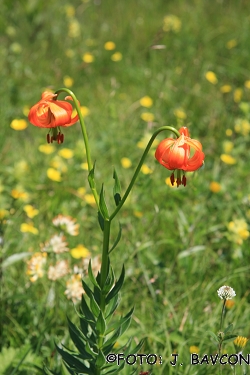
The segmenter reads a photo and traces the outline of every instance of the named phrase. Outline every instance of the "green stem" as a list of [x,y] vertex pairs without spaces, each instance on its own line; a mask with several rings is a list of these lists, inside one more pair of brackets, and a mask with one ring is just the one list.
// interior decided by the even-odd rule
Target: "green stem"
[[[85,146],[88,169],[89,173],[93,168],[93,164],[91,158],[89,143],[85,124],[81,111],[79,103],[74,93],[70,90],[66,88],[61,88],[54,93],[58,95],[62,92],[66,93],[70,96],[72,97],[76,110],[78,114],[81,127]],[[90,186],[98,208],[99,210],[99,198],[96,190],[95,183],[92,185],[94,186]]]
[[[224,316],[226,301],[226,299],[223,300],[222,312],[221,310],[220,326],[219,330],[220,334],[222,332]],[[222,350],[223,338],[220,338],[219,347],[219,357],[221,356]],[[219,374],[221,375],[222,373],[222,366],[220,363],[219,370]]]
[[220,325],[219,331],[222,331],[223,323],[224,313],[225,311],[226,299],[223,300],[223,305],[221,314]]
[[[101,273],[100,282],[100,286],[102,290],[104,286],[108,275],[109,263],[109,255],[108,257],[109,249],[110,232],[111,226],[111,221],[107,220],[104,220],[103,239],[102,260],[101,268],[100,275]],[[105,306],[105,296],[106,295],[102,294],[101,302],[100,306],[103,313],[104,312]]]
[[167,130],[171,131],[178,137],[180,137],[180,133],[173,127],[168,126],[164,126],[159,128],[153,133],[145,149],[137,167],[135,171],[131,181],[124,195],[119,204],[114,211],[110,216],[110,221],[116,216],[125,202],[137,178],[145,159],[157,135],[161,132]]

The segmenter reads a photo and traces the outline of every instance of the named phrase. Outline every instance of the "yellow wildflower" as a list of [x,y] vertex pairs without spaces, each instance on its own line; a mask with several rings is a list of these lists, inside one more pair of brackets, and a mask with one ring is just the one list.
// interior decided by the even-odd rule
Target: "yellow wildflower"
[[236,119],[235,125],[234,128],[237,133],[241,133],[243,135],[248,135],[250,131],[250,124],[248,120],[239,118],[240,119]]
[[[151,137],[151,134],[150,133],[146,133],[141,140],[137,143],[137,147],[141,149],[145,149]],[[152,148],[156,147],[159,143],[159,140],[156,139],[153,141]]]
[[229,231],[228,239],[240,245],[243,243],[243,240],[246,240],[249,236],[248,226],[245,220],[243,219],[236,219],[233,221],[229,222],[227,226]]
[[47,177],[50,179],[54,181],[59,182],[62,180],[61,173],[57,170],[53,168],[48,168],[47,173]]
[[55,151],[55,147],[51,144],[45,144],[41,145],[38,147],[39,151],[43,153],[48,155],[54,152]]
[[38,215],[39,211],[40,210],[35,209],[32,205],[25,205],[23,208],[29,218],[33,218],[34,216]]
[[38,234],[38,229],[34,227],[33,223],[22,223],[20,227],[20,231],[24,233],[28,232],[36,235]]
[[133,213],[135,217],[140,218],[144,217],[143,216],[143,213],[140,211],[135,210]]
[[73,150],[72,150],[68,148],[63,148],[59,150],[58,153],[59,155],[65,159],[69,159],[73,157],[74,155],[74,154]]
[[247,89],[250,89],[250,80],[247,80],[247,82],[246,80],[244,84]]
[[13,189],[11,192],[11,196],[15,199],[21,199],[25,201],[28,200],[29,196],[28,193],[18,189]]
[[248,339],[246,337],[238,336],[233,342],[235,346],[236,346],[239,351],[241,351],[246,345],[248,341]]
[[234,90],[234,100],[237,104],[238,103],[241,101],[243,94],[243,90],[240,88],[238,88]]
[[172,188],[177,187],[177,184],[175,180],[174,184],[173,186],[170,180],[170,177],[167,177],[165,180],[166,185],[167,185]]
[[22,51],[22,47],[19,43],[15,42],[10,44],[10,49],[13,53],[18,54],[20,54]]
[[198,347],[194,345],[192,345],[191,347],[190,345],[189,351],[192,355],[194,353],[198,354],[200,350],[199,347]]
[[210,189],[213,193],[217,193],[221,191],[221,185],[217,182],[216,181],[212,181],[210,184],[209,189],[210,187]]
[[226,135],[228,136],[232,136],[233,133],[231,129],[226,129]]
[[69,24],[69,28],[68,33],[69,37],[74,38],[76,38],[80,36],[81,30],[80,24],[76,19],[72,18]]
[[141,168],[141,172],[146,175],[149,174],[153,173],[153,170],[149,168],[146,164],[143,164]]
[[76,259],[85,258],[90,257],[90,253],[88,249],[81,244],[78,245],[70,251],[72,257]]
[[232,91],[232,87],[229,85],[224,85],[220,87],[220,91],[223,93],[228,93]]
[[86,194],[84,197],[85,202],[90,205],[95,205],[95,199],[93,195],[91,194]]
[[56,155],[50,162],[50,166],[55,169],[61,172],[66,173],[68,169],[67,165],[64,161],[60,155]]
[[234,158],[230,155],[226,154],[222,154],[220,157],[222,161],[226,164],[233,165],[237,163],[235,162],[237,162],[235,158]]
[[146,122],[150,122],[154,121],[154,114],[153,114],[149,112],[143,112],[140,117],[141,117],[142,120]]
[[64,86],[68,88],[72,87],[74,83],[74,80],[70,77],[69,76],[65,76],[63,79]]
[[27,117],[29,113],[30,109],[30,107],[26,105],[25,105],[22,110],[23,115]]
[[115,49],[116,47],[115,43],[111,41],[109,41],[104,44],[104,49],[110,51]]
[[111,55],[111,60],[115,62],[117,62],[121,60],[122,60],[122,54],[119,52],[115,52],[115,53]]
[[223,144],[223,149],[226,154],[229,154],[232,150],[234,146],[234,143],[230,141],[224,141]]
[[131,167],[132,163],[130,159],[126,157],[124,157],[121,159],[121,163],[122,167],[126,169]]
[[12,121],[10,125],[11,128],[17,131],[21,131],[27,128],[28,125],[26,120],[22,119],[16,119],[12,120]]
[[65,55],[69,58],[73,58],[75,54],[74,50],[70,49],[66,49],[65,51]]
[[237,40],[236,39],[232,39],[230,40],[226,43],[226,45],[227,49],[231,49],[235,47],[237,44]]
[[140,101],[140,105],[144,107],[149,108],[153,105],[153,101],[149,96],[145,96],[141,98]]
[[226,300],[225,306],[227,309],[231,309],[235,304],[235,301],[231,300]]
[[77,189],[77,193],[83,198],[86,192],[86,188],[84,187],[80,187]]
[[82,169],[87,170],[88,170],[88,163],[86,162],[82,163],[80,164],[82,165],[80,165]]
[[6,217],[9,213],[9,211],[5,209],[0,209],[0,220],[4,219],[4,217]]
[[181,27],[181,20],[176,16],[172,14],[168,14],[170,15],[165,16],[163,22],[163,31],[167,32],[171,31],[176,32],[176,33],[180,31]]
[[66,5],[65,8],[65,12],[67,17],[70,18],[74,17],[75,15],[75,8],[71,5]]
[[[88,116],[90,112],[89,108],[85,106],[81,106],[80,108],[82,116],[84,117]],[[74,117],[77,113],[76,109],[74,109],[72,113],[72,117]]]
[[218,80],[215,73],[211,71],[207,71],[205,75],[205,78],[211,83],[215,85],[216,83],[217,85]]
[[174,115],[178,118],[184,120],[185,120],[187,116],[185,112],[182,108],[178,108],[174,110]]
[[82,56],[82,60],[86,63],[92,63],[94,60],[95,59],[93,54],[88,52],[87,52]]

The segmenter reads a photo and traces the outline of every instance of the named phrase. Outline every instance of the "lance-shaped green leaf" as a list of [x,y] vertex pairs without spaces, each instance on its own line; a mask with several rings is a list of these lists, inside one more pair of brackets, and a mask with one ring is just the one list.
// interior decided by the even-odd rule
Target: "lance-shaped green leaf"
[[230,335],[225,335],[223,339],[223,344],[224,342],[228,342],[232,341],[238,337],[239,336],[235,335],[231,334],[233,335],[228,334]]
[[98,212],[98,222],[102,231],[104,230],[104,219],[101,213],[100,212],[99,210]]
[[115,241],[113,245],[109,251],[109,254],[113,251],[119,242],[121,238],[122,230],[121,224],[119,222],[119,231]]
[[59,375],[57,373],[52,371],[48,369],[46,365],[45,364],[43,369],[45,374],[50,375]]
[[135,354],[139,352],[143,345],[145,340],[143,339],[141,340],[135,348],[131,349],[131,345],[132,341],[131,338],[128,342],[128,346],[127,343],[124,348],[124,356],[128,356],[130,354]]
[[88,269],[88,276],[93,285],[97,287],[99,290],[100,288],[100,287],[96,279],[93,274],[91,263],[91,259],[89,262]]
[[125,270],[124,266],[123,266],[121,274],[118,280],[115,284],[113,288],[112,288],[110,292],[107,296],[105,302],[106,300],[106,304],[119,292],[123,284],[125,275]]
[[[123,362],[119,364],[119,366],[116,364],[109,365],[103,366],[102,370],[104,371],[105,375],[112,375],[119,374],[119,373],[124,367],[126,363],[124,360]],[[136,370],[137,372],[137,367]]]
[[95,189],[96,185],[95,184],[94,176],[95,168],[95,161],[93,167],[90,171],[88,175],[88,181],[91,188],[91,189]]
[[86,351],[90,354],[91,354],[92,357],[96,358],[98,354],[98,352],[95,352],[90,346],[88,341],[86,344]]
[[[69,373],[71,375],[75,375],[75,371],[73,371],[64,361],[63,364]],[[62,374],[65,375],[65,372]],[[57,375],[59,374],[54,374]]]
[[100,311],[99,315],[96,322],[96,328],[100,335],[104,335],[106,328],[106,324],[102,311]]
[[93,313],[97,319],[97,316],[98,318],[100,312],[100,308],[97,303],[93,295],[92,295],[90,299],[90,308]]
[[82,317],[80,319],[80,323],[81,331],[86,338],[86,342],[87,341],[93,346],[95,345],[96,341],[95,326],[96,322],[88,322],[86,318]]
[[[110,368],[113,368],[109,371],[105,372],[105,375],[115,375],[119,374],[120,371],[124,368],[125,362],[124,360],[124,363],[119,366],[118,368],[113,366]],[[136,370],[137,372],[137,369]]]
[[91,312],[87,303],[85,299],[84,295],[82,295],[81,306],[81,310],[82,312],[85,316],[87,321],[93,321],[94,323],[95,319],[93,313]]
[[[109,325],[106,331],[106,335],[111,332],[118,328],[121,328],[121,335],[127,329],[131,319],[132,315],[134,311],[134,308],[133,308],[123,317],[122,317],[117,321]],[[128,322],[127,328],[125,330],[124,325]]]
[[119,294],[116,294],[112,300],[111,300],[107,306],[105,311],[106,315],[106,319],[112,316],[113,312],[114,313],[120,302],[120,298]]
[[207,331],[208,334],[214,339],[218,342],[219,342],[219,338],[218,337],[215,333],[211,331]]
[[91,356],[86,352],[85,348],[86,344],[86,340],[81,331],[71,322],[69,318],[67,318],[68,320],[68,324],[70,336],[74,344],[81,354],[81,356],[85,358],[86,359],[91,359]]
[[105,220],[108,220],[109,218],[109,214],[107,206],[104,195],[104,187],[103,184],[101,190],[100,194],[99,205],[100,212],[102,216]]
[[121,329],[119,326],[118,328],[113,334],[104,344],[102,348],[103,351],[105,351],[105,349],[111,345],[112,346],[114,345],[117,340],[121,335]]
[[231,324],[233,323],[229,324],[227,328],[224,330],[224,334],[225,334],[229,333],[233,331],[233,324]]
[[118,206],[121,200],[121,187],[119,179],[115,169],[114,170],[113,175],[114,181],[115,179],[113,190],[113,194],[116,206]]
[[112,267],[109,266],[108,274],[106,279],[105,282],[103,289],[103,293],[106,294],[109,292],[114,285],[114,282],[115,278],[114,273]]
[[87,374],[91,374],[92,375],[91,370],[89,364],[87,365],[86,361],[82,360],[79,355],[78,353],[75,353],[71,351],[59,348],[55,343],[55,345],[57,350],[62,357],[63,361],[74,371],[82,372]]
[[89,298],[91,298],[92,295],[93,297],[93,293],[92,291],[89,287],[82,278],[82,285],[84,290]]
[[100,368],[106,363],[106,359],[102,351],[103,350],[99,350],[99,351],[96,362],[95,361],[96,366]]

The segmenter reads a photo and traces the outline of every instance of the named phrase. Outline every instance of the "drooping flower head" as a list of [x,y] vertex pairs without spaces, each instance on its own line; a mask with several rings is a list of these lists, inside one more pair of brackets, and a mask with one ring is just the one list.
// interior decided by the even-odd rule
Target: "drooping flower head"
[[229,286],[223,286],[221,287],[217,290],[217,292],[219,297],[224,300],[229,300],[236,296],[236,294],[234,290],[234,289]]
[[[46,91],[42,95],[42,99],[31,108],[28,117],[29,121],[35,126],[43,128],[47,128],[51,129],[52,135],[47,134],[47,142],[52,144],[53,140],[63,144],[64,136],[60,131],[60,127],[68,127],[72,125],[78,121],[78,115],[72,117],[73,108],[71,104],[65,101],[57,100],[57,94]],[[67,100],[71,100],[70,95],[65,98]]]
[[[200,168],[204,163],[205,154],[202,151],[202,146],[200,142],[196,140],[189,137],[189,133],[187,127],[182,127],[179,131],[180,135],[179,139],[167,138],[160,142],[157,148],[155,153],[155,157],[161,165],[168,169],[173,171],[177,170],[177,180],[176,178],[177,187],[182,184],[182,185],[186,186],[186,180],[185,171],[194,171]],[[174,171],[170,178],[172,186],[174,184],[175,180]],[[194,153],[191,155],[192,149]]]

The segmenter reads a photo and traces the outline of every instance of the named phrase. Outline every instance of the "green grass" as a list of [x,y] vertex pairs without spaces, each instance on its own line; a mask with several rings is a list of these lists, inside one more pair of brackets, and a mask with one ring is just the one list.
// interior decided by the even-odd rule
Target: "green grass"
[[[20,1],[12,4],[6,0],[2,0],[0,20],[1,103],[0,172],[0,209],[8,210],[8,215],[0,223],[0,233],[4,239],[2,261],[13,255],[25,252],[35,253],[55,232],[51,220],[58,214],[71,215],[80,225],[79,236],[70,238],[70,248],[82,242],[95,256],[101,252],[101,237],[96,218],[96,210],[75,194],[78,188],[85,187],[89,193],[87,174],[81,167],[86,158],[80,142],[81,132],[79,124],[65,130],[65,144],[57,147],[52,155],[45,155],[38,150],[39,145],[45,144],[47,131],[30,126],[20,133],[10,128],[11,121],[16,118],[25,118],[22,107],[35,105],[46,88],[56,90],[63,86],[63,77],[70,76],[74,81],[72,88],[81,103],[89,108],[91,114],[85,118],[98,182],[98,192],[104,182],[108,204],[112,205],[113,167],[118,171],[124,193],[142,153],[136,142],[162,125],[188,126],[192,137],[201,140],[206,157],[204,168],[189,176],[186,188],[172,189],[164,181],[171,173],[159,165],[151,153],[145,162],[154,172],[148,175],[140,174],[129,200],[119,215],[123,230],[122,239],[112,256],[113,267],[118,275],[125,262],[126,278],[118,313],[122,314],[135,305],[134,318],[128,332],[118,343],[122,345],[131,334],[138,341],[145,336],[144,353],[154,353],[162,356],[162,365],[152,367],[152,374],[218,374],[218,366],[190,366],[190,345],[198,346],[201,354],[214,354],[217,350],[216,344],[207,332],[218,332],[222,303],[215,292],[221,285],[231,285],[236,292],[235,306],[227,312],[226,321],[235,323],[235,333],[249,338],[250,325],[248,321],[250,310],[249,283],[249,238],[236,245],[228,236],[228,222],[238,219],[250,220],[249,177],[249,134],[237,133],[234,128],[237,118],[250,121],[250,110],[242,111],[241,104],[250,102],[250,90],[244,83],[250,79],[249,66],[249,17],[250,5],[248,1],[155,0],[97,1]],[[21,374],[40,374],[44,362],[58,373],[62,370],[60,358],[55,351],[54,342],[70,345],[66,315],[77,321],[72,303],[64,296],[65,280],[53,283],[45,277],[32,284],[26,274],[27,257],[2,269],[1,314],[1,349],[7,363],[2,371],[3,375],[11,375],[30,347],[30,352],[16,371]],[[60,183],[49,180],[46,173],[53,158],[63,146],[74,150],[74,157],[68,160],[62,159],[67,168]],[[40,213],[32,220],[39,231],[38,235],[20,232],[20,224],[29,221],[22,207],[27,203],[38,209]],[[179,33],[162,31],[164,15],[176,15],[182,21]],[[229,153],[237,160],[235,165],[224,164],[220,158],[225,140],[233,142],[233,148]],[[20,186],[30,194],[27,202],[11,197],[11,191]],[[74,19],[79,23],[79,36],[73,38],[68,35],[69,24]],[[140,107],[139,99],[148,94],[154,101],[150,109]],[[169,365],[173,351],[178,353],[184,365],[175,367]],[[146,123],[140,117],[143,112],[152,112],[156,118],[153,124]],[[205,73],[212,70],[219,80],[215,85],[206,80]],[[90,64],[83,63],[82,55],[86,52],[92,53],[96,59]],[[130,158],[133,166],[125,171],[120,161],[122,157]],[[65,5],[72,5],[75,10],[75,18],[66,17]],[[116,43],[115,51],[106,51],[103,46],[109,39]],[[209,188],[212,181],[220,182],[221,192],[213,193]],[[185,120],[177,119],[174,111],[181,107],[187,115]],[[122,61],[114,62],[110,57],[116,51],[122,52]],[[233,91],[224,94],[219,90],[224,85],[230,85]],[[238,101],[234,99],[235,89],[242,89],[242,98]],[[233,344],[229,343],[225,346],[226,353],[234,353]],[[236,39],[236,46],[228,50],[227,42]],[[118,226],[113,225],[112,240],[116,238]],[[21,168],[19,161],[27,162],[27,171]],[[165,49],[152,49],[152,45],[164,45]],[[71,58],[66,56],[67,49],[75,53]],[[134,216],[134,210],[143,213],[141,218]],[[128,365],[122,373],[129,374],[132,370]],[[227,128],[232,130],[232,136],[225,135]],[[71,263],[80,265],[81,261],[70,259]],[[227,365],[222,373],[231,373]],[[149,370],[149,366],[145,365],[140,370]],[[47,296],[55,295],[51,303]],[[6,350],[11,358],[8,365]]]

